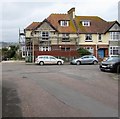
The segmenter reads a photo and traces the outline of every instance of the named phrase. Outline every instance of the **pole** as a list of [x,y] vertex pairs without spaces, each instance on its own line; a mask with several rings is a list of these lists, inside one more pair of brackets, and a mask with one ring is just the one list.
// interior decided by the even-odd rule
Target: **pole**
[[98,32],[97,34],[96,45],[96,59],[97,57],[98,51],[97,46],[98,48]]
[[20,57],[21,50],[20,39],[20,27],[19,30],[19,51],[18,55],[19,53],[19,59]]
[[34,39],[31,40],[33,40],[32,44],[33,42],[33,54],[32,52],[33,56],[32,55],[33,59],[32,57],[33,61],[34,64]]

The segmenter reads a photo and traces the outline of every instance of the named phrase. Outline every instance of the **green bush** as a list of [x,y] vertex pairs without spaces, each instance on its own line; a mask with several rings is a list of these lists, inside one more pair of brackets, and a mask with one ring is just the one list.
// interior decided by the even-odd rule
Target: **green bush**
[[77,51],[79,55],[79,56],[90,55],[92,54],[88,51],[88,50],[83,48],[79,48]]

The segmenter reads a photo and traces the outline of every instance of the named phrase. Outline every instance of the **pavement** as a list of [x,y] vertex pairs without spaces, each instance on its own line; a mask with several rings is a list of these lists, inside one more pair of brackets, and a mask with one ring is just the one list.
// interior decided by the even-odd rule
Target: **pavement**
[[14,117],[118,117],[118,81],[113,78],[118,75],[112,73],[102,72],[99,70],[98,65],[82,65],[78,66],[74,65],[64,65],[60,66],[56,65],[46,65],[42,66],[36,65],[25,65],[25,63],[3,63],[2,75],[3,87],[3,116]]

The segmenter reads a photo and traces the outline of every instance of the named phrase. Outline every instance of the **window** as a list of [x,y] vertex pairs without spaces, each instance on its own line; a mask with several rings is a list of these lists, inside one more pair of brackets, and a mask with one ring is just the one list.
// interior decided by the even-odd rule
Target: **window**
[[26,57],[26,52],[24,50],[22,53],[23,58],[25,55]]
[[51,60],[56,60],[56,58],[54,57],[50,57]]
[[87,50],[92,54],[94,54],[94,48],[92,47],[85,47],[83,48]]
[[47,46],[41,46],[40,48],[39,46],[39,51],[51,51],[51,47]]
[[82,21],[82,25],[85,26],[90,26],[90,21]]
[[42,40],[48,40],[49,38],[49,32],[45,31],[43,32],[42,33]]
[[62,38],[62,42],[70,42],[69,35],[70,34],[63,34]]
[[120,55],[120,46],[111,46],[110,49],[110,55]]
[[70,51],[70,47],[64,47],[60,49],[63,51]]
[[120,32],[110,32],[111,41],[112,40],[120,40]]
[[102,40],[101,34],[98,34],[98,42],[101,42]]
[[92,42],[92,35],[90,34],[86,34],[85,37],[85,42]]
[[65,20],[64,21],[60,21],[60,25],[63,26],[69,26],[69,21]]

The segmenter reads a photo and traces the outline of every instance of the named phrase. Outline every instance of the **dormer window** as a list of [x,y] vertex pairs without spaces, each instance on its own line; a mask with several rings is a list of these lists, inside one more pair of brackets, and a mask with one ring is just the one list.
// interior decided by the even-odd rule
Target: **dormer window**
[[90,21],[82,21],[82,25],[85,26],[90,26]]
[[63,21],[60,21],[60,26],[69,26],[69,21],[65,20],[61,20]]

